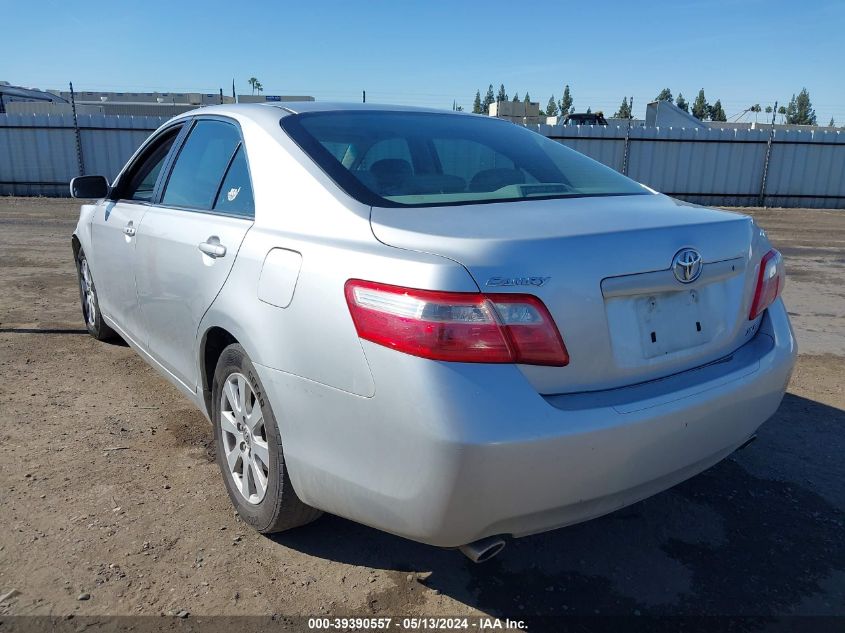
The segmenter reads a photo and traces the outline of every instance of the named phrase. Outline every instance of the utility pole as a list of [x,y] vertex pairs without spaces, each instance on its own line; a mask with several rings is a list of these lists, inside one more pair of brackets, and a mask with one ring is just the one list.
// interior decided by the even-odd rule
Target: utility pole
[[362,102],[365,103],[366,103],[366,90],[363,90],[362,93]]

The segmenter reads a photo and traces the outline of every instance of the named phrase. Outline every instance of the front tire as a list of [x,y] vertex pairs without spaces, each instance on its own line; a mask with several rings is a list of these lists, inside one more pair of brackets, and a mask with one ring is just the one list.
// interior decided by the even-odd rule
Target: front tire
[[212,384],[212,418],[214,426],[217,460],[230,498],[241,518],[259,532],[265,534],[288,530],[315,521],[323,513],[301,502],[293,489],[285,464],[282,443],[275,417],[253,365],[240,344],[232,344],[224,349],[218,361]]
[[88,261],[84,251],[80,248],[76,256],[76,264],[79,284],[81,307],[86,327],[90,335],[98,340],[103,341],[116,338],[116,334],[104,321],[99,306],[96,290]]

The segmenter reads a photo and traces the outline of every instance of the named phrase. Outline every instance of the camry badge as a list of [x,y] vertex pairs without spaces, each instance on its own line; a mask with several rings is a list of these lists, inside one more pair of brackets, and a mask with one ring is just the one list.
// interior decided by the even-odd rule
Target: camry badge
[[493,277],[487,280],[486,286],[542,286],[550,280],[550,276],[527,276],[525,277]]
[[690,283],[696,280],[700,275],[703,267],[700,253],[694,249],[686,248],[679,251],[674,257],[672,261],[672,268],[674,275],[679,282],[684,283]]

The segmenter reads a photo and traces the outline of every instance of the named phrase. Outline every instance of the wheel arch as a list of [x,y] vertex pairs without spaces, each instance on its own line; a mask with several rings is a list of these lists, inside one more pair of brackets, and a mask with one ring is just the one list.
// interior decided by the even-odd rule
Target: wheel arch
[[[201,318],[197,333],[195,359],[198,369],[195,391],[198,403],[207,415],[208,419],[212,419],[212,409],[211,392],[214,374],[219,357],[225,347],[234,343],[241,345],[252,363],[263,363],[261,340],[251,334],[250,320],[248,314],[240,320],[233,315],[234,310],[228,310],[220,304],[220,294]],[[229,283],[228,279],[220,293],[222,294]]]
[[211,391],[214,374],[220,356],[225,348],[232,344],[241,342],[230,332],[221,326],[211,326],[204,333],[201,340],[199,357],[202,397],[207,415],[210,419],[212,415],[212,395]]

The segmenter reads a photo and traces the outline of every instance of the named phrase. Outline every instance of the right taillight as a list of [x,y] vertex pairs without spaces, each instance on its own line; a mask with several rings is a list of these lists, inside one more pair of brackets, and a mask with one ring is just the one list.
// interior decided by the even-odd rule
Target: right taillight
[[559,366],[568,365],[569,357],[561,336],[547,308],[538,297],[524,294],[492,294],[430,291],[352,279],[345,286],[346,299],[359,337],[401,352],[435,360],[482,363],[516,363]]
[[749,315],[749,320],[754,320],[768,307],[775,301],[782,291],[785,283],[785,272],[782,255],[779,251],[772,249],[765,254],[761,261],[754,296]]

